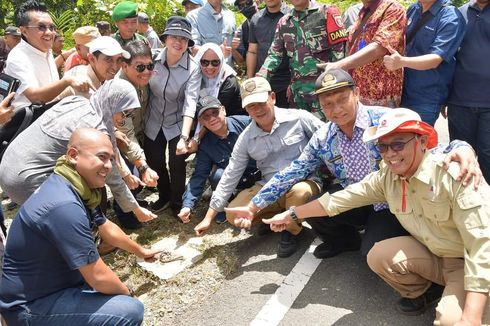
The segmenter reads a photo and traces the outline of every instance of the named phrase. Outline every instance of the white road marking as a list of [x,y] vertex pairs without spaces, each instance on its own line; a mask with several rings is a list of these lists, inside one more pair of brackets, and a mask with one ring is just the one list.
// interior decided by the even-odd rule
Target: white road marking
[[322,242],[319,238],[315,238],[308,249],[303,255],[289,274],[284,280],[273,296],[266,303],[250,324],[252,326],[274,326],[279,324],[305,286],[322,260],[315,258],[313,254],[314,249]]

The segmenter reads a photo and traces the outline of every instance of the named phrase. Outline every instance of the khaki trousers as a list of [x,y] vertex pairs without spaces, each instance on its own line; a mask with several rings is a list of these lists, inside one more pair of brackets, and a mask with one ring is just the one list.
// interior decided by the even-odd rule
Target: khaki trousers
[[[315,195],[319,194],[320,188],[315,182],[307,180],[308,181],[302,181],[296,184],[284,195],[276,202],[272,204],[255,214],[254,223],[259,222],[264,218],[269,218],[284,211],[292,206],[298,206],[307,203]],[[251,200],[261,189],[262,185],[256,183],[255,185],[240,192],[232,202],[227,207],[235,207],[246,206]],[[302,228],[300,223],[290,223],[285,229],[295,236],[300,233]],[[231,213],[226,213],[227,220],[231,225],[235,225],[234,222],[236,215]]]
[[[408,298],[415,298],[421,295],[434,283],[446,286],[445,287],[442,297],[436,308],[436,318],[433,325],[454,325],[461,317],[465,302],[466,293],[464,289],[464,260],[460,258],[447,258],[439,257],[430,252],[424,245],[411,236],[402,236],[377,242],[368,254],[367,259],[369,267],[402,296]],[[482,323],[486,324],[490,323],[490,300],[488,300]]]

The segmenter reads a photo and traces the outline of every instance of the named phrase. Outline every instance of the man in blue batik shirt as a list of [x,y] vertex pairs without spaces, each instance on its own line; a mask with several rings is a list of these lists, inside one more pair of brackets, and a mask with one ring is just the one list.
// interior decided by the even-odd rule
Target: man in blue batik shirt
[[[250,203],[246,206],[232,209],[241,217],[253,216],[253,212],[262,210],[275,201],[297,183],[307,178],[324,164],[339,183],[324,185],[324,192],[335,192],[361,180],[370,173],[379,169],[378,164],[381,158],[375,144],[362,142],[362,135],[365,129],[378,124],[379,118],[391,108],[372,106],[366,106],[359,102],[359,91],[350,75],[341,69],[335,68],[323,73],[317,80],[315,86],[321,107],[329,122],[314,134],[299,158],[293,161],[290,165],[274,175],[262,189],[255,195]],[[376,242],[386,239],[407,234],[384,202],[348,211],[330,219],[309,219],[308,223],[324,242],[315,249],[314,254],[317,258],[328,258],[345,251],[361,249],[361,253],[365,256]],[[474,167],[475,155],[469,146],[461,146],[457,152],[460,162],[463,156],[468,159],[460,163],[463,165],[470,164]],[[468,145],[463,142],[455,141],[455,143],[439,150],[448,152],[457,145]],[[365,233],[361,240],[358,230],[364,227]],[[479,172],[472,171],[468,177]],[[454,155],[446,157],[447,162]]]
[[[191,212],[199,200],[203,192],[206,180],[209,179],[212,189],[215,190],[218,184],[222,174],[228,163],[234,146],[239,136],[242,132],[251,122],[251,118],[247,116],[236,116],[226,117],[226,113],[225,108],[218,99],[211,96],[205,96],[200,99],[197,106],[199,123],[209,131],[202,139],[196,156],[195,169],[192,176],[187,185],[187,189],[183,196],[183,203],[181,211],[178,215],[181,219],[183,223],[188,223]],[[258,170],[254,160],[251,160],[248,165],[236,189],[244,189],[252,186],[256,180],[260,179]],[[226,222],[226,217],[224,212],[219,212],[215,219],[216,223],[222,223]]]
[[420,0],[408,8],[407,12],[408,22],[406,34],[406,56],[402,56],[394,50],[390,49],[391,55],[384,56],[384,62],[387,69],[391,70],[404,69],[404,79],[401,106],[412,109],[420,115],[423,121],[433,126],[438,117],[441,106],[446,104],[450,85],[454,74],[456,63],[455,55],[463,39],[465,28],[465,21],[458,8],[452,5],[450,0]]

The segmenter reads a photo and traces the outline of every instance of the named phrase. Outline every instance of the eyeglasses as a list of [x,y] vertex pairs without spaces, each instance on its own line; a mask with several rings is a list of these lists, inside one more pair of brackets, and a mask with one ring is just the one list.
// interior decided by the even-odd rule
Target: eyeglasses
[[122,111],[123,116],[125,119],[128,118],[133,118],[134,116],[134,110],[132,109],[130,110],[128,110]]
[[377,147],[380,153],[384,153],[388,151],[388,148],[390,148],[394,151],[397,152],[402,151],[407,143],[416,138],[416,135],[405,142],[393,142],[389,144],[383,144],[379,143],[378,142]]
[[201,59],[200,62],[201,66],[206,67],[210,65],[210,64],[214,67],[218,67],[220,64],[221,63],[220,60],[209,60]]
[[49,31],[54,32],[56,31],[56,26],[54,25],[49,25],[39,24],[41,25],[33,26],[24,26],[27,28],[37,28],[38,30],[39,31],[44,33],[45,32],[49,29]]
[[199,117],[205,121],[207,121],[218,116],[220,111],[219,109],[211,109],[213,110],[208,110]]
[[150,63],[146,65],[142,64],[139,64],[135,66],[133,66],[136,71],[140,73],[144,72],[145,70],[146,69],[150,71],[153,71],[155,67],[155,65],[154,63]]

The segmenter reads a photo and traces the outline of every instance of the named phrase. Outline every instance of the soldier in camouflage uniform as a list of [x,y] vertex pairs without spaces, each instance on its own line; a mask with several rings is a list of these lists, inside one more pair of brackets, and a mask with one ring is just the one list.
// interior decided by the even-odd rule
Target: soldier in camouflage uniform
[[137,28],[138,20],[137,22],[138,9],[137,4],[131,1],[124,1],[117,4],[114,8],[112,15],[112,19],[115,23],[119,30],[111,36],[117,40],[119,44],[123,47],[128,43],[132,41],[139,40],[143,41],[149,45],[148,40],[142,35],[137,33]]
[[325,119],[314,91],[315,81],[321,72],[317,69],[316,64],[322,62],[332,62],[342,59],[345,55],[347,32],[343,26],[340,12],[336,6],[330,5],[323,5],[319,6],[312,0],[291,0],[294,8],[291,13],[284,16],[279,20],[273,41],[266,60],[257,75],[269,79],[279,66],[284,57],[288,57],[292,76],[292,81],[290,88],[293,103],[298,108],[307,110],[315,114],[323,120]]

